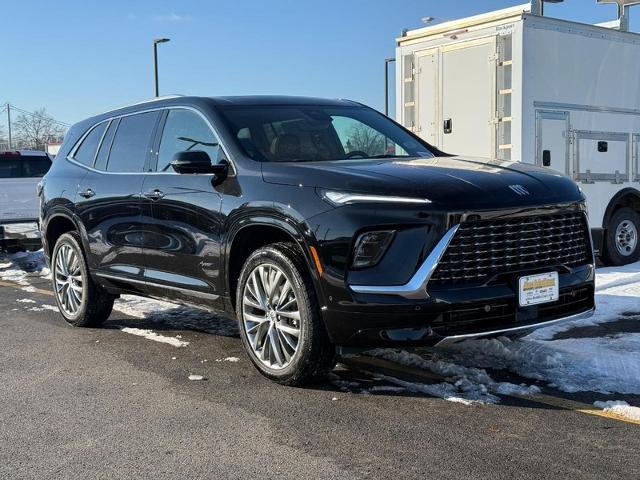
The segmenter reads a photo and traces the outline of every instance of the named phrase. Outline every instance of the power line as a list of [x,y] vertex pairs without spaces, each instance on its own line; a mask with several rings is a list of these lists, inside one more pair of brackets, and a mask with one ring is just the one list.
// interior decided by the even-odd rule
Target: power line
[[[37,114],[35,112],[31,112],[17,107],[14,105],[8,102],[3,105],[2,110],[0,110],[0,114],[1,113],[5,111],[9,108],[13,111],[16,111],[20,113],[32,116],[36,116]],[[58,120],[52,119],[54,123],[67,127],[71,127],[71,124],[64,122]]]

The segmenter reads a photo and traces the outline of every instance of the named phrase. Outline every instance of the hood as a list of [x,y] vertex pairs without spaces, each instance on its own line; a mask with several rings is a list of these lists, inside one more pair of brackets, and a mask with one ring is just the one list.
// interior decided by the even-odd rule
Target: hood
[[437,157],[412,159],[350,160],[322,162],[263,163],[263,179],[270,184],[300,185],[344,191],[407,196],[426,198],[437,204],[468,209],[471,204],[475,208],[490,208],[579,201],[584,197],[575,183],[563,175],[552,170],[518,162],[493,161],[462,157]]

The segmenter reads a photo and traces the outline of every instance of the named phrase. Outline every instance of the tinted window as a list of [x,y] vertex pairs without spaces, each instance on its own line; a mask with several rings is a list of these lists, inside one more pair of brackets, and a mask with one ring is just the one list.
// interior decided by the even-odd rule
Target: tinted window
[[120,122],[113,141],[107,167],[107,171],[114,172],[142,172],[144,168],[145,162],[150,148],[151,138],[158,116],[158,112],[150,112],[148,113],[133,115],[121,118]]
[[90,132],[85,138],[74,156],[75,160],[87,166],[93,166],[97,148],[104,133],[106,126],[106,122],[103,122],[92,129]]
[[40,177],[44,176],[48,171],[51,165],[50,159],[46,156],[24,155],[12,155],[10,156],[0,156],[0,178],[13,178]]
[[198,114],[192,111],[183,109],[176,109],[169,112],[165,124],[160,145],[158,157],[157,171],[167,171],[170,167],[170,163],[177,152],[190,150],[195,151],[199,150],[208,153],[213,163],[217,163],[219,146],[217,138],[208,125]]
[[95,168],[99,170],[105,170],[109,153],[115,133],[116,132],[119,120],[118,119],[111,121],[99,150],[98,153],[95,164]]
[[291,106],[233,106],[220,108],[223,118],[246,153],[255,160],[276,162],[299,161],[340,160],[356,158],[413,157],[432,157],[433,155],[425,144],[416,139],[405,130],[384,116],[369,108],[353,106],[342,106],[330,107],[309,105]]
[[26,177],[43,177],[48,171],[51,166],[51,161],[48,157],[44,156],[24,156],[23,159],[23,175]]

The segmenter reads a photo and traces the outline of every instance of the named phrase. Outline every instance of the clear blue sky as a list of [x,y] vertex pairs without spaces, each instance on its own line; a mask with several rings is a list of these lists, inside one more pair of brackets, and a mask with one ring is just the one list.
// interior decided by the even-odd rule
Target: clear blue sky
[[[12,73],[0,75],[0,104],[7,101],[29,111],[44,106],[56,119],[72,123],[92,114],[153,96],[152,55],[151,41],[154,37],[168,36],[172,42],[159,46],[161,93],[178,93],[202,95],[284,94],[350,98],[383,109],[383,58],[394,55],[395,39],[402,29],[421,26],[420,18],[427,15],[442,19],[454,19],[523,3],[517,0],[140,0],[56,0],[2,1],[2,71]],[[567,0],[564,4],[546,6],[549,15],[589,22],[612,20],[616,11],[615,5],[597,6],[595,0]],[[632,29],[640,30],[640,6],[632,10]]]

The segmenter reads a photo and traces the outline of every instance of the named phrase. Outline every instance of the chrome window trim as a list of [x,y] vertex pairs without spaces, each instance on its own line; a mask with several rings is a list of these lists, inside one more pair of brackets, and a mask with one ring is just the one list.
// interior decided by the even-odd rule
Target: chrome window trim
[[[111,123],[112,119],[107,119],[99,122],[90,127],[80,139],[76,143],[67,157],[67,158],[72,160],[76,163],[83,166],[91,168],[95,165],[96,159],[101,146],[107,131]],[[93,160],[90,167],[81,163],[75,159],[75,155],[80,148],[84,141],[91,133],[94,130],[103,123],[107,124],[98,144],[95,152]]]
[[441,259],[458,229],[460,225],[456,224],[448,230],[438,242],[431,252],[410,280],[404,285],[379,286],[363,285],[351,285],[350,287],[354,292],[364,294],[398,295],[408,299],[428,299],[427,285]]
[[[229,162],[232,172],[229,176],[235,176],[237,172],[235,165],[223,143],[218,130],[201,111],[193,107],[185,105],[173,105],[144,109],[135,111],[106,118],[94,124],[85,132],[72,149],[70,154],[66,156],[66,160],[90,171],[111,175],[129,175],[134,174],[157,175],[178,175],[178,172],[110,172],[103,170],[99,170],[85,165],[76,160],[73,156],[86,137],[95,128],[101,123],[108,122],[134,115],[160,111],[168,111],[174,109],[184,109],[192,111],[199,115],[205,122],[218,139],[219,145],[226,160]],[[104,139],[104,134],[96,152],[96,156]],[[195,174],[202,175],[214,176],[214,174]],[[95,164],[95,156],[94,158],[94,166]]]

